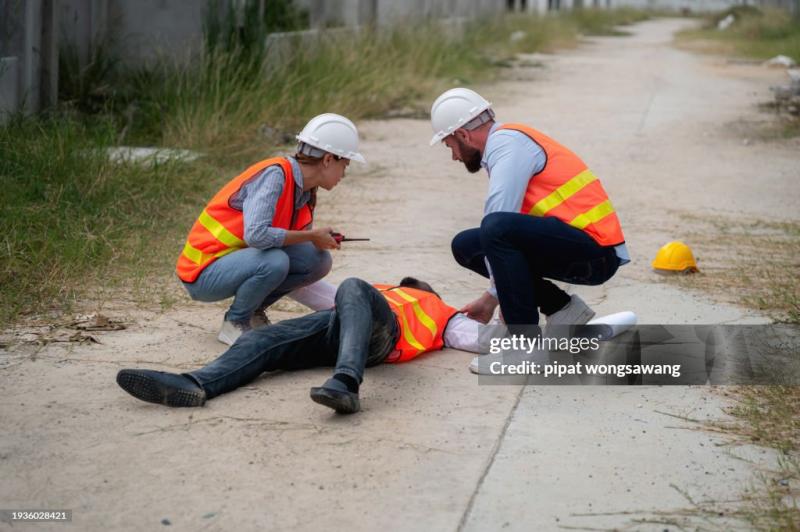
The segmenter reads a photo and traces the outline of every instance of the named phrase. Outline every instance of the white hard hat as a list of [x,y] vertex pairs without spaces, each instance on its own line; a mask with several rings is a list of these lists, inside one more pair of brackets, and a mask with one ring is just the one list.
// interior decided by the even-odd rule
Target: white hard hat
[[353,122],[341,115],[326,112],[311,119],[296,137],[301,144],[301,151],[304,144],[332,154],[362,163],[366,162],[364,158],[358,151],[359,138],[357,129]]
[[434,133],[430,143],[431,146],[439,142],[490,108],[491,104],[476,92],[465,88],[453,88],[440,95],[434,102],[431,109],[431,122]]

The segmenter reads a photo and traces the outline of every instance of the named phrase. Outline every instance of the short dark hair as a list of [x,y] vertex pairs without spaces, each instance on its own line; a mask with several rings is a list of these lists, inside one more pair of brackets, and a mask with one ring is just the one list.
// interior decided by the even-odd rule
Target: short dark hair
[[412,277],[404,277],[400,282],[399,287],[406,287],[420,290],[425,291],[432,293],[438,297],[440,297],[438,293],[434,291],[430,284]]

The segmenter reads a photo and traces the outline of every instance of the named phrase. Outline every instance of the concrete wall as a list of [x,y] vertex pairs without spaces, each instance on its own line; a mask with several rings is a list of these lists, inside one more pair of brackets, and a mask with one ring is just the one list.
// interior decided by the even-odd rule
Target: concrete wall
[[[0,0],[0,121],[10,112],[20,109],[29,113],[54,103],[57,91],[59,41],[75,47],[82,66],[89,62],[94,47],[113,44],[117,55],[130,65],[145,64],[160,56],[183,62],[202,49],[203,29],[209,4],[206,0]],[[418,18],[446,18],[445,31],[459,31],[464,20],[509,10],[543,14],[549,11],[585,7],[630,7],[677,10],[688,9],[694,12],[721,10],[748,0],[294,0],[296,4],[309,10],[312,27],[379,25],[405,23]],[[799,9],[800,0],[749,0],[753,4]],[[245,0],[218,0],[219,17],[231,6],[241,6]],[[269,9],[269,0],[260,0],[262,9]],[[315,38],[311,33],[302,39]]]
[[0,123],[4,122],[10,113],[20,110],[27,112],[39,111],[43,103],[53,104],[57,95],[58,57],[58,36],[55,24],[56,17],[54,0],[0,0]]
[[296,4],[309,10],[311,27],[341,26],[352,26],[370,24],[386,25],[403,22],[417,18],[446,18],[473,17],[506,10],[507,0],[296,0]]
[[[77,47],[81,61],[89,60],[91,46],[113,44],[115,51],[124,62],[135,65],[147,63],[159,57],[165,56],[179,60],[184,60],[200,50],[203,40],[203,24],[208,2],[197,0],[138,0],[134,2],[123,0],[60,0],[61,31],[65,41]],[[224,6],[225,2],[219,2],[220,6]]]
[[104,0],[60,0],[58,7],[59,27],[64,45],[75,47],[81,66],[85,66],[89,61],[93,44],[98,44],[102,42],[107,32],[108,16],[108,2]]

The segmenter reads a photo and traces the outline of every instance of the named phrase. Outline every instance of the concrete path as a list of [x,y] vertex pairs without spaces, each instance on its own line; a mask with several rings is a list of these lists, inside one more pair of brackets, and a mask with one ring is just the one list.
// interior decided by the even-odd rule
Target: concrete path
[[[34,527],[38,530],[555,530],[561,527],[663,529],[672,525],[640,523],[690,506],[682,492],[698,500],[734,500],[754,474],[749,462],[770,463],[770,454],[760,449],[719,447],[725,441],[663,413],[715,419],[722,416],[723,398],[706,387],[529,387],[481,385],[466,369],[472,355],[448,349],[405,365],[371,368],[362,390],[363,413],[349,417],[334,416],[308,399],[309,387],[320,384],[329,372],[320,370],[264,376],[248,386],[194,410],[168,409],[135,401],[118,389],[113,379],[118,368],[139,366],[175,370],[198,367],[222,352],[214,337],[224,305],[197,305],[182,300],[170,312],[156,313],[109,306],[102,310],[132,323],[128,330],[97,335],[102,343],[66,349],[53,344],[35,353],[23,346],[0,351],[0,421],[0,507],[73,509],[73,523]],[[604,287],[579,290],[601,314],[632,308],[644,323],[707,323],[764,321],[751,312],[669,286],[648,270],[658,246],[692,228],[683,213],[737,214],[770,219],[797,219],[792,207],[798,204],[796,147],[747,141],[733,125],[763,119],[755,105],[769,98],[768,86],[779,81],[779,73],[677,51],[670,38],[686,21],[660,20],[637,25],[632,37],[594,39],[574,51],[534,58],[544,66],[518,70],[515,80],[478,88],[495,105],[500,119],[527,122],[574,148],[603,180],[621,216],[634,261]],[[454,305],[465,304],[485,287],[484,281],[454,265],[448,243],[457,230],[478,225],[486,186],[484,174],[468,175],[442,147],[428,148],[430,126],[425,120],[371,121],[363,125],[368,166],[356,169],[333,193],[321,194],[318,222],[373,242],[349,245],[335,257],[333,281],[356,275],[374,282],[392,282],[407,274],[426,279]],[[288,317],[302,309],[283,302],[276,317]]]

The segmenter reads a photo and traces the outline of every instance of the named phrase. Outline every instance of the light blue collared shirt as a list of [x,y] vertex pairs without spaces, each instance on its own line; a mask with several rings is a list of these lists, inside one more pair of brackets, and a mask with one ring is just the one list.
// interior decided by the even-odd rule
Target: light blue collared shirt
[[[481,166],[485,168],[489,176],[489,188],[484,207],[484,216],[494,212],[520,212],[526,191],[531,177],[543,170],[547,161],[546,155],[543,149],[526,135],[514,130],[498,130],[501,124],[497,122],[491,127],[484,150]],[[614,247],[621,266],[631,261],[625,243]],[[493,279],[489,292],[496,297]]]

